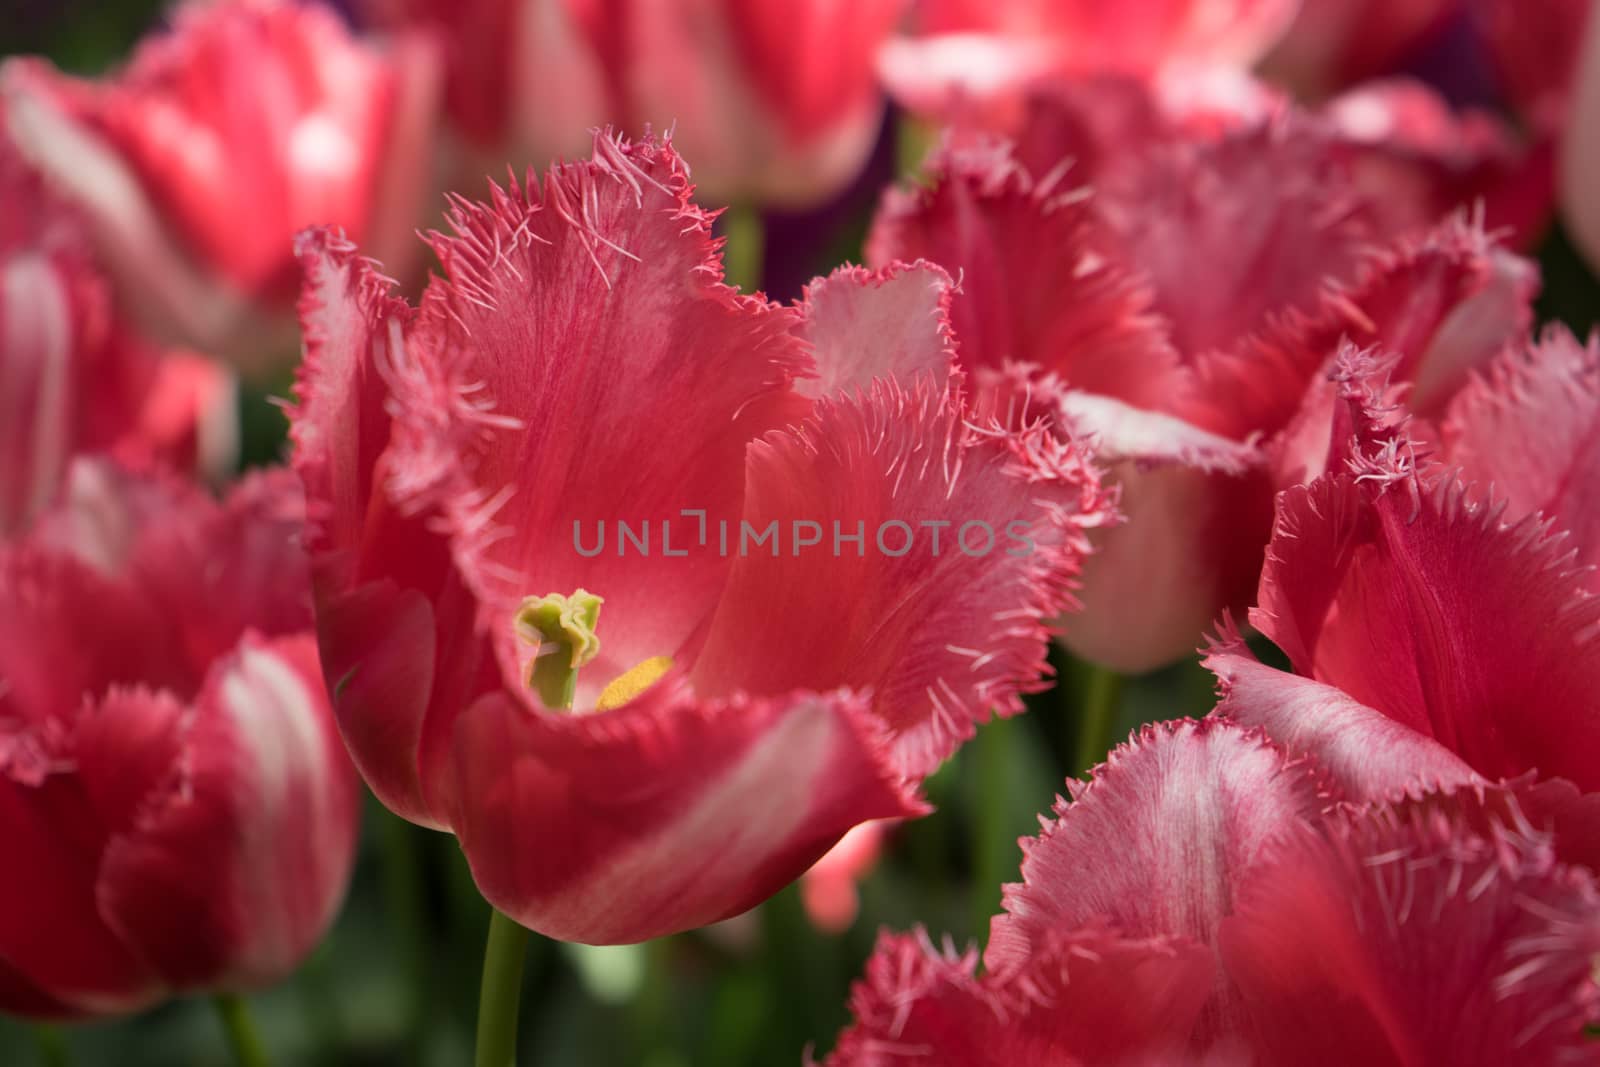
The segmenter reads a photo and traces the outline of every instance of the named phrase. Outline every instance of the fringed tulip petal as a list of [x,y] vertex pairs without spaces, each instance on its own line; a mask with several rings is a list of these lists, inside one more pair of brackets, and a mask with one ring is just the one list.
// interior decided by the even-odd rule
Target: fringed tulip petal
[[1273,669],[1258,662],[1236,636],[1212,649],[1204,663],[1217,677],[1220,697],[1214,713],[1248,728],[1260,729],[1292,755],[1311,757],[1344,796],[1357,800],[1381,801],[1415,789],[1433,789],[1482,781],[1472,768],[1437,741],[1355,701],[1335,687]]
[[942,267],[923,259],[911,264],[897,262],[876,272],[848,265],[810,283],[799,306],[804,319],[798,330],[810,345],[816,364],[816,379],[797,383],[802,390],[818,397],[868,387],[874,378],[887,377],[909,383],[925,372],[941,383],[956,372],[956,343],[951,324],[951,304],[955,294],[955,283]]
[[[1476,484],[1479,492],[1505,502],[1511,520],[1539,512],[1569,534],[1579,563],[1590,567],[1600,562],[1600,443],[1600,339],[1580,343],[1564,327],[1554,326],[1535,342],[1509,350],[1454,398],[1440,430],[1443,460],[1460,468],[1463,479]],[[1592,573],[1587,585],[1598,588]]]
[[556,720],[536,716],[504,694],[485,697],[459,720],[456,732],[457,773],[472,786],[462,790],[455,826],[479,887],[490,902],[518,921],[562,940],[596,943],[633,942],[717,921],[748,909],[797,877],[856,823],[870,819],[909,816],[925,811],[889,761],[887,739],[863,697],[846,692],[698,703],[678,678],[668,677],[622,709],[601,716]]
[[1535,516],[1505,524],[1500,509],[1473,502],[1454,478],[1415,470],[1403,433],[1383,444],[1361,427],[1349,457],[1312,485],[1284,492],[1252,622],[1287,653],[1297,673],[1337,687],[1354,699],[1443,744],[1485,778],[1511,778],[1529,770],[1570,779],[1586,790],[1595,790],[1600,727],[1592,709],[1600,663],[1600,600],[1586,598],[1567,545]]
[[825,1067],[887,1067],[912,1062],[930,1067],[1005,1067],[1012,1064],[1094,1064],[1106,1067],[1150,1067],[1181,1062],[1190,1031],[1213,985],[1214,965],[1209,949],[1182,939],[1129,940],[1103,930],[1089,929],[1054,938],[1022,966],[976,976],[977,953],[935,948],[925,935],[882,935],[850,1000],[856,1023],[842,1034]]
[[1600,945],[1600,895],[1590,874],[1559,865],[1540,839],[1502,826],[1480,835],[1445,808],[1405,805],[1336,818],[1323,832],[1293,831],[1258,870],[1222,936],[1222,955],[1251,1017],[1260,1061],[1318,1065],[1421,1062],[1483,1067],[1512,1063],[1594,1063],[1600,1053],[1583,1028],[1600,1016],[1593,967]]
[[1326,803],[1319,777],[1305,761],[1293,761],[1263,736],[1219,719],[1150,725],[1133,741],[1116,749],[1087,785],[1078,785],[1070,802],[1057,800],[1056,817],[1037,839],[1025,841],[1021,883],[1004,887],[1004,913],[995,918],[984,962],[995,972],[1023,966],[1050,936],[1105,920],[1133,937],[1173,936],[1213,945],[1219,924],[1230,913],[1245,878],[1272,841],[1305,820],[1316,820]]
[[[541,189],[497,191],[492,207],[458,202],[454,222],[458,235],[433,241],[451,281],[435,286],[405,356],[416,364],[395,372],[405,414],[395,463],[419,474],[437,465],[437,481],[417,495],[438,500],[449,515],[459,567],[482,603],[479,622],[509,635],[510,615],[523,596],[582,587],[605,599],[608,621],[599,657],[586,672],[578,703],[592,702],[605,682],[648,658],[677,655],[719,597],[726,561],[705,551],[680,566],[643,563],[622,551],[622,524],[647,538],[655,526],[655,554],[664,552],[662,521],[678,520],[678,552],[693,541],[697,523],[684,510],[703,510],[707,521],[739,515],[746,442],[766,430],[795,420],[806,408],[788,385],[811,366],[790,311],[724,286],[707,216],[692,204],[686,166],[669,146],[597,135],[594,161],[555,166]],[[602,552],[587,548],[603,522],[616,539]]]
[[[1325,292],[1314,309],[1282,319],[1238,348],[1201,361],[1193,419],[1216,430],[1276,432],[1286,426],[1300,408],[1319,405],[1327,419],[1336,394],[1320,376],[1346,339],[1360,346],[1373,345],[1398,360],[1391,373],[1395,380],[1415,382],[1408,404],[1423,414],[1435,412],[1466,380],[1472,368],[1486,364],[1511,340],[1527,332],[1539,283],[1534,265],[1497,247],[1481,226],[1457,215],[1418,237],[1403,240],[1367,262],[1357,278]],[[1314,449],[1324,450],[1326,437]]]
[[938,262],[960,279],[960,290],[952,300],[951,318],[964,366],[997,369],[1010,362],[1035,364],[1059,376],[1068,386],[1155,408],[1168,396],[1178,361],[1151,309],[1152,297],[1135,272],[1103,255],[1104,237],[1085,190],[1065,188],[1061,171],[1036,181],[1004,147],[944,151],[930,163],[930,184],[922,189],[892,192],[885,199],[868,242],[868,259],[879,264],[922,258]]
[[[803,686],[870,688],[875,709],[887,722],[899,763],[910,776],[929,774],[993,711],[1008,715],[1021,709],[1019,694],[1034,687],[1045,668],[1046,621],[1066,608],[1086,549],[1085,530],[1108,520],[1108,503],[1084,451],[1038,427],[1020,434],[978,432],[966,423],[958,399],[924,379],[908,390],[882,379],[865,395],[819,402],[815,415],[800,430],[769,435],[750,449],[743,529],[777,524],[784,542],[771,553],[758,548],[734,560],[724,597],[693,672],[700,691],[724,694],[739,689],[772,696]],[[801,547],[803,520],[816,526],[815,549]],[[827,620],[826,625],[797,625],[797,620]]]

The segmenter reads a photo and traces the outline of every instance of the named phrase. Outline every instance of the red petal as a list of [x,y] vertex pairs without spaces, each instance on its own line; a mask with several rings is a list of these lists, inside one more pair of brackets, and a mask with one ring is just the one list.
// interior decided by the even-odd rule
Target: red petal
[[[219,660],[197,701],[195,722],[186,734],[182,782],[108,843],[101,868],[98,900],[106,921],[170,983],[179,987],[237,988],[285,978],[321,938],[341,902],[353,862],[359,810],[358,784],[335,733],[311,639],[303,635],[269,642],[248,637],[233,656]],[[85,779],[116,773],[112,762],[90,764],[85,757]]]
[[1562,128],[1576,81],[1585,27],[1591,20],[1592,5],[1584,0],[1551,0],[1535,5],[1526,5],[1507,0],[1477,0],[1471,9],[1488,44],[1504,93],[1531,125],[1548,130]]
[[[1056,934],[1105,920],[1131,937],[1184,937],[1210,946],[1250,872],[1272,840],[1306,820],[1317,820],[1325,802],[1314,772],[1303,762],[1293,762],[1262,736],[1216,718],[1198,722],[1186,720],[1146,727],[1138,739],[1115,750],[1087,786],[1076,788],[1073,802],[1057,801],[1055,823],[1046,823],[1040,838],[1024,841],[1023,883],[1004,887],[1005,912],[994,919],[985,962],[997,972],[1024,965]],[[1208,1009],[1209,1031],[1230,1017],[1230,1007],[1220,1001]]]
[[1302,0],[1296,19],[1275,50],[1265,60],[1264,67],[1272,79],[1288,83],[1304,96],[1320,97],[1357,82],[1394,71],[1449,22],[1460,8],[1460,0]]
[[1120,492],[1119,507],[1127,522],[1095,534],[1096,552],[1085,564],[1081,614],[1066,620],[1064,643],[1080,656],[1125,672],[1143,672],[1190,654],[1210,622],[1224,609],[1241,610],[1253,597],[1271,524],[1271,490],[1258,448],[1218,437],[1170,416],[1132,408],[1110,399],[1072,392],[1062,395],[1057,417],[1070,433],[1092,442],[1098,459],[1109,466],[1108,475]]
[[924,813],[888,760],[886,740],[862,698],[842,691],[827,697],[795,692],[778,698],[699,703],[675,672],[617,711],[596,716],[537,716],[503,693],[484,698],[456,723],[456,773],[473,786],[462,790],[453,823],[480,889],[491,904],[519,922],[553,938],[590,943],[628,943],[707,924],[744,911],[796,878],[858,821]]
[[1378,810],[1333,823],[1324,833],[1294,832],[1258,871],[1222,933],[1225,961],[1252,1018],[1262,1061],[1307,1064],[1443,1063],[1489,1067],[1510,1063],[1597,1062],[1600,1052],[1582,1028],[1600,1015],[1592,965],[1600,946],[1600,896],[1590,875],[1559,866],[1536,840],[1500,828],[1480,838],[1446,810],[1426,806]]
[[1403,448],[1377,450],[1365,441],[1350,466],[1280,495],[1276,526],[1252,623],[1287,652],[1298,673],[1326,683],[1443,745],[1486,778],[1508,778],[1536,768],[1543,775],[1570,778],[1586,791],[1599,788],[1600,719],[1593,713],[1600,649],[1592,639],[1600,630],[1600,600],[1585,600],[1565,546],[1532,517],[1507,526],[1497,510],[1469,502],[1460,483],[1436,474],[1415,474]]
[[1155,408],[1171,398],[1178,361],[1150,312],[1151,297],[1122,264],[1108,263],[1098,246],[1102,241],[1095,215],[1083,192],[1059,188],[1060,173],[1036,183],[1006,150],[945,151],[930,163],[931,186],[916,191],[891,193],[884,202],[868,243],[868,260],[878,263],[925,258],[939,263],[959,278],[961,289],[952,302],[952,319],[964,366],[998,369],[1008,361],[1033,363],[1060,376],[1069,386]]
[[896,262],[877,272],[847,265],[808,285],[802,298],[800,334],[811,346],[819,379],[800,383],[803,392],[825,397],[844,390],[867,388],[876,377],[896,378],[907,385],[920,374],[931,373],[936,381],[945,381],[956,368],[956,345],[951,326],[951,306],[956,285],[940,266],[921,260],[911,263]]
[[1600,339],[1581,344],[1564,327],[1553,326],[1536,342],[1507,352],[1454,398],[1441,431],[1445,461],[1461,468],[1462,477],[1507,503],[1511,520],[1539,512],[1570,534],[1579,564],[1590,566],[1600,563],[1600,491]]
[[842,1034],[825,1067],[886,1067],[911,1062],[936,1067],[1005,1067],[1012,1064],[1093,1064],[1108,1067],[1150,1067],[1181,1062],[1188,1036],[1213,983],[1214,963],[1209,949],[1182,939],[1129,940],[1096,928],[1054,937],[1032,957],[1015,968],[975,977],[976,952],[960,957],[935,949],[925,935],[882,935],[850,1000],[856,1024]]
[[[769,435],[749,450],[745,524],[756,530],[778,524],[782,556],[741,548],[692,676],[701,694],[727,695],[739,690],[776,697],[792,689],[845,686],[872,691],[874,709],[889,724],[899,765],[912,777],[929,773],[994,710],[1006,715],[1021,709],[1019,694],[1040,685],[1048,636],[1043,623],[1065,609],[1086,548],[1084,529],[1106,521],[1108,504],[1083,450],[1038,428],[1018,436],[981,433],[968,426],[960,402],[924,378],[909,390],[880,379],[868,394],[819,402],[812,418],[796,431]],[[815,521],[821,541],[815,549],[802,549],[797,522]],[[834,539],[862,533],[860,544]]]
[[1382,801],[1416,789],[1433,789],[1483,780],[1468,765],[1436,741],[1356,701],[1334,687],[1273,669],[1258,662],[1236,638],[1211,650],[1204,663],[1218,678],[1220,697],[1214,713],[1248,728],[1259,728],[1292,755],[1309,755],[1345,796],[1357,800]]

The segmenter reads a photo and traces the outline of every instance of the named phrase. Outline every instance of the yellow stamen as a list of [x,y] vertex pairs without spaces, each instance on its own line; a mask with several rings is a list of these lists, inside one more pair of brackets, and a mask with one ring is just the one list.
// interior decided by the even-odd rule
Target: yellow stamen
[[628,703],[648,689],[670,670],[673,664],[671,657],[655,656],[647,659],[625,672],[609,683],[600,694],[596,706],[597,711],[609,711]]

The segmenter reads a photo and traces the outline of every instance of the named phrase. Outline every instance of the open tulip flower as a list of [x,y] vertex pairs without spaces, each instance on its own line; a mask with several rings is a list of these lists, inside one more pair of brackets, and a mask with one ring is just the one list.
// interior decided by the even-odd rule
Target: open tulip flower
[[1154,668],[1189,653],[1221,609],[1245,607],[1256,588],[1275,490],[1304,479],[1303,441],[1323,432],[1333,404],[1324,373],[1344,336],[1404,353],[1396,376],[1417,383],[1410,402],[1427,411],[1440,405],[1530,322],[1537,271],[1490,240],[1478,224],[1454,217],[1420,233],[1385,242],[1371,204],[1321,133],[1295,123],[1269,123],[1152,146],[1137,168],[1115,167],[1098,188],[1073,188],[1066,160],[1041,175],[1004,146],[947,149],[932,159],[929,186],[886,196],[867,246],[870,261],[931,258],[963,279],[951,311],[962,363],[973,374],[977,392],[998,410],[1048,415],[1068,435],[1092,438],[1120,487],[1127,525],[1097,533],[1100,550],[1085,568],[1084,618],[1065,635],[1069,648],[1091,660],[1125,672]]
[[976,955],[936,950],[926,937],[884,936],[851,1002],[858,1022],[840,1038],[829,1067],[1037,1063],[1262,1065],[1596,1063],[1600,1050],[1583,1033],[1600,1013],[1592,967],[1600,946],[1600,892],[1590,871],[1561,864],[1543,833],[1514,817],[1516,804],[1495,788],[1466,789],[1385,805],[1351,805],[1315,762],[1291,757],[1261,734],[1219,718],[1154,725],[1115,752],[1087,784],[1075,782],[1038,839],[1023,841],[1022,883],[1005,887],[1004,912],[994,919],[980,977]]
[[118,315],[109,284],[97,268],[81,221],[26,170],[9,145],[0,138],[0,337],[0,489],[0,535],[18,534],[61,490],[73,454],[106,450],[136,461],[157,458],[200,475],[219,476],[233,465],[237,435],[236,393],[231,375],[218,365],[184,351],[163,353],[138,337]]
[[0,881],[0,1010],[35,1017],[85,1017],[134,1011],[177,992],[234,992],[281,980],[311,951],[339,908],[354,858],[360,784],[339,741],[319,671],[299,533],[301,494],[282,471],[247,479],[221,503],[167,475],[136,472],[102,459],[80,459],[71,467],[66,497],[0,553],[0,831],[11,853],[12,875]]
[[172,29],[145,40],[125,68],[105,79],[87,80],[65,76],[38,59],[11,60],[0,73],[0,103],[5,123],[32,165],[86,216],[99,252],[144,328],[156,336],[218,355],[258,372],[293,356],[294,233],[313,223],[335,223],[384,249],[399,250],[419,215],[437,77],[428,44],[406,37],[388,55],[352,39],[331,10],[279,0],[224,0],[219,3],[189,3],[174,12]]
[[1600,871],[1600,647],[1600,601],[1593,597],[1594,519],[1588,456],[1597,403],[1595,351],[1556,333],[1528,353],[1515,349],[1459,395],[1442,431],[1445,455],[1511,489],[1496,503],[1489,484],[1469,485],[1454,471],[1428,463],[1380,382],[1381,369],[1347,353],[1345,397],[1333,425],[1332,458],[1321,478],[1283,493],[1252,623],[1288,655],[1294,674],[1262,666],[1238,640],[1224,638],[1207,659],[1225,694],[1216,713],[1263,730],[1295,753],[1311,756],[1354,799],[1380,800],[1426,789],[1495,783],[1516,794],[1529,818],[1554,833],[1553,846],[1565,859]]
[[805,304],[788,309],[725,286],[708,216],[691,203],[686,167],[668,144],[597,135],[592,160],[553,167],[543,182],[493,190],[489,203],[456,200],[452,235],[431,238],[446,275],[408,308],[346,241],[324,230],[304,237],[306,363],[293,416],[294,463],[307,485],[321,650],[341,729],[361,771],[385,804],[412,821],[455,832],[487,900],[517,922],[557,938],[596,943],[635,941],[716,921],[751,907],[800,874],[857,822],[922,813],[916,786],[993,710],[1012,712],[1043,670],[1047,618],[1067,606],[1090,526],[1108,519],[1108,503],[1081,448],[1037,426],[1014,434],[972,421],[951,368],[947,275],[925,263],[840,272],[814,285]]
[[671,129],[680,148],[693,162],[701,194],[722,203],[757,202],[800,208],[827,199],[857,175],[877,138],[885,110],[874,69],[875,54],[907,6],[905,0],[362,0],[380,25],[424,28],[443,37],[448,57],[447,96],[451,118],[473,160],[465,171],[501,170],[504,158],[543,164],[584,150],[590,128],[607,123],[626,129]]

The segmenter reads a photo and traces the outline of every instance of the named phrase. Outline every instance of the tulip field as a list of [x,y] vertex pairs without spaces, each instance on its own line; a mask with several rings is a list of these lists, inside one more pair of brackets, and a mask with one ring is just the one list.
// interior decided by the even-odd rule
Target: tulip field
[[48,1067],[916,1067],[1536,1067],[1600,1062],[1600,5],[1586,0],[279,0],[21,0],[0,26],[0,854],[0,1064]]

